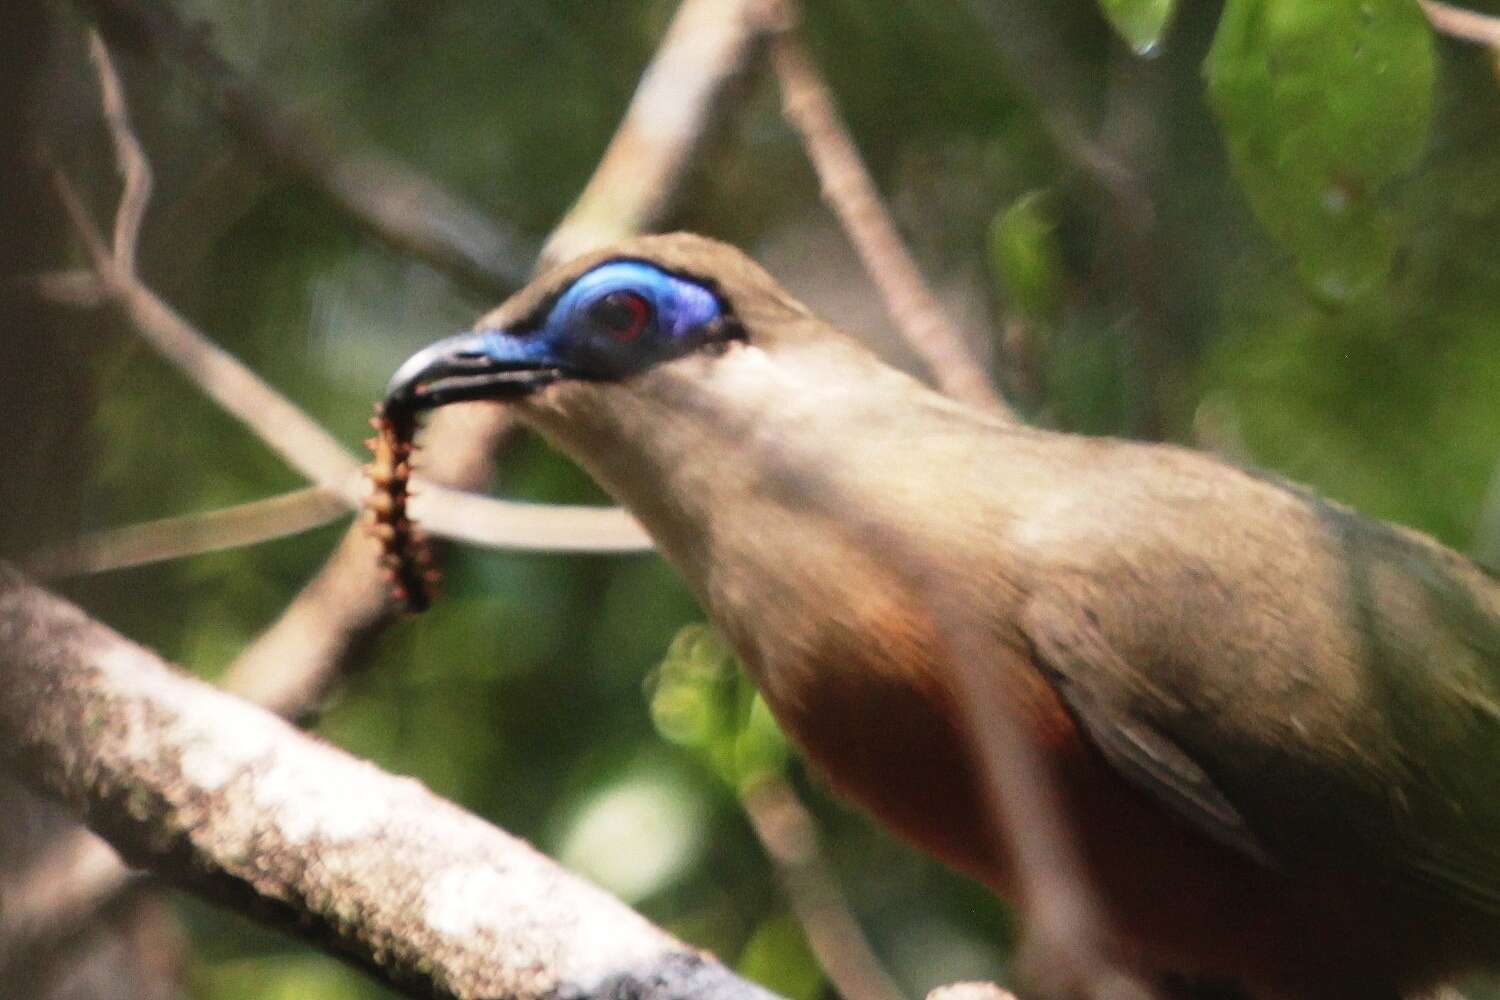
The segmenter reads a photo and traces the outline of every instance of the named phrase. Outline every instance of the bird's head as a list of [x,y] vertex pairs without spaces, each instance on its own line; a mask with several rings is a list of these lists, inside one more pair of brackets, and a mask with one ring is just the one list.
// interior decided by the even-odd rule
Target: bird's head
[[483,319],[471,331],[445,338],[418,352],[400,367],[388,387],[387,403],[411,409],[427,409],[453,402],[474,400],[521,401],[544,388],[565,383],[620,383],[689,355],[720,355],[737,343],[754,342],[763,347],[790,331],[817,321],[756,264],[734,247],[688,233],[637,238],[585,256],[543,275]]

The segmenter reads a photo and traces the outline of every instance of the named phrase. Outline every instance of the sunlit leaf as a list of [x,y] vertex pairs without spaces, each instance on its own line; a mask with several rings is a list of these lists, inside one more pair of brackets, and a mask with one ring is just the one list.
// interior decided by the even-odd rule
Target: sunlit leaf
[[1340,303],[1362,295],[1383,280],[1395,249],[1395,236],[1379,196],[1385,183],[1415,165],[1424,148],[1431,115],[1434,68],[1432,34],[1415,0],[1228,0],[1205,67],[1211,101],[1223,131],[1235,172],[1258,219],[1296,258],[1300,274],[1318,296]]
[[1135,53],[1142,56],[1148,56],[1156,52],[1176,7],[1176,0],[1099,0],[1100,7],[1116,31]]
[[680,630],[648,683],[652,718],[662,738],[694,751],[726,784],[737,790],[784,769],[789,753],[787,741],[751,682],[744,675],[727,643],[709,624],[697,622]]
[[787,740],[763,699],[758,694],[753,697],[749,711],[736,741],[737,784],[742,789],[772,775],[779,775],[785,768],[789,753]]

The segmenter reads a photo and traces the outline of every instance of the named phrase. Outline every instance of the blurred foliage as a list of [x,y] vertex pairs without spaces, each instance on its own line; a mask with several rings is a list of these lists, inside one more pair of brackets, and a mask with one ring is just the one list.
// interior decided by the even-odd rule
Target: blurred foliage
[[1056,324],[1063,305],[1064,264],[1057,236],[1057,222],[1046,201],[1047,192],[1033,191],[1024,195],[996,215],[989,232],[990,264],[1009,297],[1009,307],[1014,316],[1044,330]]
[[1338,304],[1372,290],[1389,270],[1397,236],[1377,199],[1385,182],[1409,169],[1424,151],[1431,111],[1433,73],[1432,34],[1416,0],[1327,0],[1316,5],[1299,0],[1229,0],[1205,68],[1212,102],[1223,126],[1233,164],[1258,217],[1297,258],[1301,271],[1315,291]]
[[1099,0],[1101,9],[1122,38],[1138,56],[1151,56],[1160,44],[1176,7],[1176,0]]
[[648,679],[651,714],[659,734],[668,741],[696,752],[710,769],[734,792],[743,792],[767,777],[783,778],[789,756],[789,746],[762,699],[743,671],[726,642],[709,624],[693,624],[684,627],[673,640],[659,666]]
[[[1282,472],[1363,510],[1432,532],[1460,549],[1500,537],[1500,252],[1500,81],[1488,54],[1431,37],[1413,0],[1240,0],[1179,6],[1160,0],[1066,0],[1029,6],[1054,49],[1032,53],[986,28],[983,0],[823,0],[807,4],[808,39],[919,256],[954,312],[976,328],[1019,321],[1041,347],[1035,421],[1090,433],[1131,433],[1153,396],[1169,436]],[[914,996],[940,982],[1002,975],[1013,928],[990,895],[898,844],[804,775],[674,574],[654,558],[577,558],[459,550],[452,559],[447,597],[426,616],[391,629],[320,723],[322,735],[465,804],[628,896],[649,916],[799,1000],[828,994],[739,809],[737,788],[759,768],[786,769],[825,826],[832,859],[875,946]],[[274,93],[429,172],[485,209],[540,239],[587,179],[674,5],[668,1],[170,0],[201,20],[227,58]],[[306,187],[271,172],[230,137],[180,71],[121,52],[134,118],[158,174],[142,267],[158,292],[357,449],[371,402],[402,357],[490,306],[437,273],[382,249]],[[31,373],[26,395],[5,397],[14,422],[38,429],[8,481],[8,551],[43,537],[250,500],[298,485],[296,477],[108,316],[65,312],[44,331],[50,350],[6,352]],[[696,177],[677,222],[743,243],[829,318],[888,343],[864,282],[840,243],[768,86]],[[71,595],[128,634],[212,678],[273,618],[336,545],[342,525],[269,545],[70,583]],[[195,995],[220,1000],[385,996],[364,978],[238,920],[190,903]],[[45,142],[103,211],[117,191],[75,10],[52,7],[51,82],[36,107]],[[503,492],[523,498],[598,503],[600,491],[547,448],[530,441],[506,461]],[[1030,89],[1028,67],[1078,97],[1082,128],[1138,182],[1122,202],[1057,137],[1056,108]],[[1172,362],[1169,385],[1142,359],[1145,346]],[[36,270],[71,262],[57,240]]]

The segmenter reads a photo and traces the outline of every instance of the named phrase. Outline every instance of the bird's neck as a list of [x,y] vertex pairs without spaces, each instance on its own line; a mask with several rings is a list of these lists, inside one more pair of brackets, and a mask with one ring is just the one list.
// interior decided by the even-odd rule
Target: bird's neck
[[[794,593],[801,608],[810,594],[846,601],[853,576],[888,578],[901,570],[894,552],[940,552],[952,559],[945,537],[973,537],[972,531],[1002,532],[1012,516],[1005,491],[993,488],[1011,436],[999,422],[956,405],[880,362],[853,343],[822,341],[774,351],[738,344],[722,356],[685,358],[619,385],[558,386],[568,391],[543,398],[528,409],[527,416],[640,519],[722,628],[774,629]],[[810,627],[802,620],[780,623],[793,631]],[[1015,446],[1024,451],[1026,432],[1017,430]]]
[[[1021,595],[1015,579],[1007,577],[1006,533],[1029,499],[1025,487],[1038,450],[1035,435],[953,404],[851,346],[834,343],[791,357],[742,345],[717,358],[686,358],[631,382],[544,396],[527,413],[535,424],[586,468],[642,521],[740,655],[777,717],[839,787],[939,855],[997,885],[1002,884],[967,776],[967,755],[954,721],[950,644],[956,628],[975,628],[989,648],[1010,647],[1013,637],[994,631]],[[1025,671],[1006,671],[1007,695],[1048,726],[1063,716],[1042,682]],[[919,765],[940,770],[940,782],[926,781],[910,769]]]

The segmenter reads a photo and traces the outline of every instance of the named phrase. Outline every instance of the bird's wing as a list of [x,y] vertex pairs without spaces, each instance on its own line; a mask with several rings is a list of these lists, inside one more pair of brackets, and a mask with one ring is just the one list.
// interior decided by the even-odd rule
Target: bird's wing
[[1037,664],[1101,754],[1121,774],[1219,842],[1271,867],[1276,865],[1270,852],[1251,829],[1237,808],[1211,778],[1175,741],[1145,720],[1137,717],[1117,694],[1119,686],[1102,679],[1127,677],[1131,670],[1090,617],[1058,602],[1034,601],[1023,618],[1023,627],[1035,653]]
[[[1376,686],[1388,712],[1405,720],[1386,735],[1406,769],[1387,786],[1352,778],[1335,767],[1332,776],[1304,766],[1318,757],[1301,746],[1269,744],[1243,757],[1202,731],[1186,732],[1182,719],[1207,714],[1202,706],[1182,704],[1183,692],[1154,690],[1146,665],[1129,663],[1098,619],[1081,603],[1060,592],[1032,599],[1021,622],[1039,667],[1107,761],[1125,777],[1216,840],[1272,867],[1290,867],[1305,857],[1339,858],[1355,852],[1394,880],[1463,901],[1483,913],[1500,917],[1500,774],[1500,700],[1490,699],[1490,624],[1480,630],[1474,613],[1454,616],[1453,580],[1443,580],[1441,587],[1406,567],[1401,578],[1432,599],[1433,614],[1390,631],[1422,637],[1418,648],[1402,649],[1388,635],[1385,654],[1408,663],[1410,670],[1392,671]],[[1430,644],[1438,634],[1446,641],[1440,661],[1433,663]],[[1238,720],[1219,718],[1216,727],[1233,730]]]

